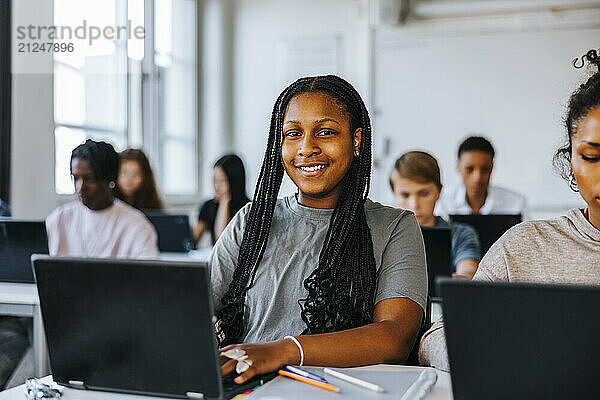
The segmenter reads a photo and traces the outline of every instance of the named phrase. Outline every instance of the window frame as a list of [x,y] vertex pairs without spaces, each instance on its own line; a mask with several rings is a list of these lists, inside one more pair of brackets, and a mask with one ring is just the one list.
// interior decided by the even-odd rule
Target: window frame
[[[201,137],[199,119],[199,51],[198,3],[193,0],[179,0],[194,2],[194,45],[195,55],[193,67],[194,84],[193,99],[194,104],[193,123],[194,134],[192,139],[186,139],[160,132],[159,110],[160,86],[163,78],[160,66],[155,63],[154,37],[155,25],[155,0],[144,0],[144,25],[145,29],[144,50],[144,58],[140,61],[132,59],[127,56],[126,75],[126,118],[125,131],[118,131],[88,124],[81,125],[58,122],[56,118],[56,111],[53,105],[53,135],[57,128],[79,129],[94,133],[101,133],[107,136],[124,137],[128,147],[140,148],[147,154],[153,168],[161,196],[167,206],[181,207],[187,205],[197,206],[202,199],[201,192],[202,187],[201,158]],[[190,194],[167,194],[161,189],[165,186],[160,172],[164,162],[161,149],[166,140],[173,140],[186,143],[193,143],[196,150],[195,171],[196,191]],[[132,110],[133,91],[141,88],[138,99],[140,105],[139,110]],[[56,174],[54,174],[54,192],[59,199],[72,199],[74,194],[58,193],[56,185]],[[132,120],[137,111],[140,124],[139,133],[132,132]],[[59,60],[53,59],[53,72],[57,64],[72,68]],[[137,70],[139,73],[139,81],[134,85],[132,78]],[[55,84],[53,75],[53,101],[55,98]],[[56,154],[56,143],[53,152]],[[127,2],[123,7],[127,10]],[[53,164],[56,168],[56,159]]]

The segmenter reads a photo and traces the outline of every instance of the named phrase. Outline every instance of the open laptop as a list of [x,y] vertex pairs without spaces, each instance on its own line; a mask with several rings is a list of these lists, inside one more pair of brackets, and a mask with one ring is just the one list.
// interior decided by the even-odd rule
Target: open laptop
[[154,226],[157,232],[158,238],[158,246],[160,252],[187,252],[196,249],[196,244],[191,229],[188,216],[183,214],[174,214],[154,213],[144,212],[149,220]]
[[234,384],[232,376],[222,381],[214,327],[212,298],[206,263],[103,259],[65,258],[33,255],[32,262],[36,277],[54,381],[67,387],[181,398],[226,399],[257,384],[253,381],[243,386]]
[[428,276],[429,293],[433,301],[439,300],[439,294],[435,285],[435,278],[439,276],[452,276],[452,264],[451,241],[451,229],[446,227],[421,227],[425,246]]
[[31,255],[35,253],[44,254],[48,254],[48,245],[46,229],[44,221],[30,221],[10,219],[0,219],[0,281],[26,283],[33,283],[34,279],[31,267]]
[[477,232],[480,240],[481,248],[481,256],[485,255],[490,247],[511,227],[521,222],[522,218],[521,214],[509,215],[511,214],[490,214],[486,215],[480,214],[471,214],[467,215],[449,215],[452,222],[459,222],[471,225]]
[[600,307],[600,287],[564,286],[515,283],[497,283],[445,279],[438,280],[443,298],[443,309],[454,399],[598,399],[598,361],[600,357],[598,338],[600,323],[597,312]]

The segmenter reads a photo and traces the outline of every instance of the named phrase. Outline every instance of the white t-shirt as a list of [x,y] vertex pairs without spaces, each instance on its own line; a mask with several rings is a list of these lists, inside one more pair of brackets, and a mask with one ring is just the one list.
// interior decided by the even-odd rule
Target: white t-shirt
[[[485,203],[480,210],[480,214],[521,214],[524,220],[527,219],[527,208],[525,196],[504,188],[490,185],[488,188],[488,194]],[[443,189],[440,199],[436,205],[435,214],[445,217],[452,214],[472,214],[471,208],[467,202],[466,197],[466,190],[463,184],[459,185],[449,189]]]
[[157,235],[153,226],[141,212],[115,198],[113,205],[100,211],[93,211],[78,201],[71,202],[57,208],[46,218],[46,225],[50,255],[84,257],[143,258],[158,258]]

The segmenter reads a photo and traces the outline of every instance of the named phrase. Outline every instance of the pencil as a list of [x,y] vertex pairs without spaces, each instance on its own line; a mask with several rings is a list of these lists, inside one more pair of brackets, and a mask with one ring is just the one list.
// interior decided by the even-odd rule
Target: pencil
[[283,370],[279,370],[279,374],[302,382],[311,385],[330,391],[335,392],[340,392],[339,388],[333,385],[321,382],[308,378]]
[[328,368],[324,368],[324,373],[353,384],[378,392],[386,392],[383,388],[375,384],[356,378]]

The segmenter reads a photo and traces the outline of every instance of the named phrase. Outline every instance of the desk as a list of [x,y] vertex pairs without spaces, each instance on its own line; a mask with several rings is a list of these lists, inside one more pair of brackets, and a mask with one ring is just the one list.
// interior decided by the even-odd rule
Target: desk
[[160,260],[170,261],[201,262],[207,262],[209,259],[212,249],[213,248],[201,248],[203,249],[193,250],[186,253],[184,252],[160,252]]
[[[64,388],[61,400],[160,400],[165,398],[121,394],[105,392],[91,391],[86,391],[75,389]],[[437,371],[438,377],[436,385],[425,400],[452,400],[452,394],[450,378],[450,374],[446,372]],[[24,393],[24,384],[0,393],[0,400],[6,400],[25,399]],[[418,368],[420,367],[412,367],[385,365],[365,367],[363,368],[389,369]],[[44,382],[50,384],[52,381],[50,375],[42,379]],[[258,392],[246,398],[249,400],[261,398],[255,396],[259,394]]]
[[0,315],[24,317],[33,317],[33,338],[34,372],[37,377],[46,376],[49,372],[49,366],[46,343],[42,318],[40,310],[37,289],[35,284],[19,283],[0,282]]

